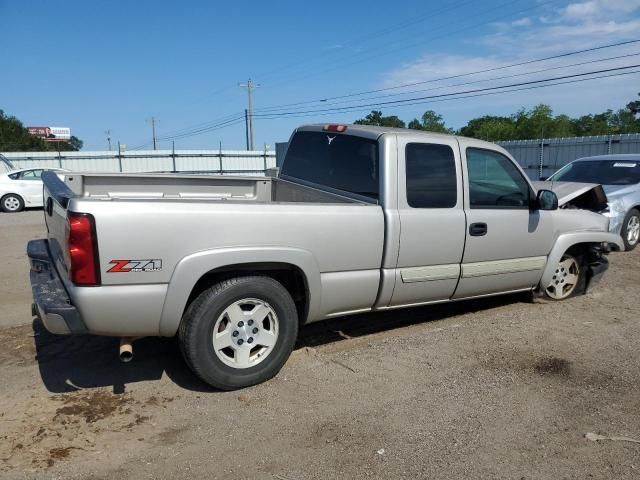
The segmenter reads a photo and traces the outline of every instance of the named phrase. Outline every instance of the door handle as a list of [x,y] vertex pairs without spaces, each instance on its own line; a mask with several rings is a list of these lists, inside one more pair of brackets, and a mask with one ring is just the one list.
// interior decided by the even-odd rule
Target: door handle
[[472,236],[482,236],[486,235],[487,231],[487,224],[485,223],[472,223],[469,228],[469,234]]

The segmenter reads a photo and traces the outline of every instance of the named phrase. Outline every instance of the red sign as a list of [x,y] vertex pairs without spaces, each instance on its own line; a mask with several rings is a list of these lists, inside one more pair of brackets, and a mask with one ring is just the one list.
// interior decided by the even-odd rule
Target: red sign
[[50,137],[51,133],[51,131],[49,127],[26,127],[29,133],[29,134],[46,139],[46,138]]

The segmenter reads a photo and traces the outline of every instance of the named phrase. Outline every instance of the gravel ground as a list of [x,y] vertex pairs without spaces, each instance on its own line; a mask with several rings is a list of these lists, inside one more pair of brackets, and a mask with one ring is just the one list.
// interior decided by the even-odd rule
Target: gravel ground
[[31,289],[29,283],[29,271],[27,266],[26,243],[31,239],[44,237],[46,233],[43,220],[43,211],[39,209],[32,209],[13,214],[0,213],[0,274],[0,296],[1,300],[0,321],[0,328],[23,324],[25,323],[25,314],[30,313],[31,295]]
[[[23,301],[12,322],[24,325],[0,330],[0,477],[4,479],[43,478],[217,478],[232,479],[259,478],[285,480],[337,478],[485,478],[526,479],[640,478],[640,360],[637,346],[640,342],[637,286],[640,279],[640,251],[611,255],[612,266],[605,279],[588,294],[560,303],[531,302],[519,295],[426,308],[357,316],[305,327],[296,350],[283,370],[273,381],[238,392],[214,392],[195,378],[183,364],[173,339],[143,339],[135,343],[135,360],[128,365],[116,362],[117,340],[108,338],[57,337],[47,333],[28,313],[29,295],[22,249],[4,249],[2,277],[2,311]],[[25,216],[24,225],[0,223],[2,239],[11,248],[43,230]],[[11,286],[14,276],[23,283]]]

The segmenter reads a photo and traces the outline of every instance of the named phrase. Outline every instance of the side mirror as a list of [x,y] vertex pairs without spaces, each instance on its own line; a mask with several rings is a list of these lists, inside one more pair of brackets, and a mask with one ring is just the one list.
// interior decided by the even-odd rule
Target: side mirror
[[539,210],[558,210],[558,198],[556,194],[552,191],[543,189],[538,191],[536,199],[536,205]]

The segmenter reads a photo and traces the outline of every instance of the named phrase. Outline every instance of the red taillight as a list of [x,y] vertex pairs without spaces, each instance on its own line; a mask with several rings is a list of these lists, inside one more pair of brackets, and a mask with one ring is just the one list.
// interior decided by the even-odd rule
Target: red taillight
[[324,131],[341,133],[346,131],[347,129],[347,125],[332,124],[328,124],[323,127]]
[[70,277],[72,282],[77,285],[84,286],[96,286],[100,284],[100,277],[98,255],[95,233],[95,226],[93,216],[89,214],[68,212],[67,217],[67,244],[70,267]]

